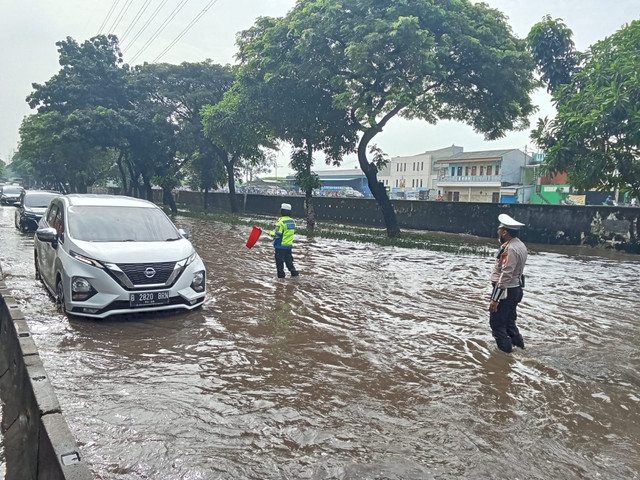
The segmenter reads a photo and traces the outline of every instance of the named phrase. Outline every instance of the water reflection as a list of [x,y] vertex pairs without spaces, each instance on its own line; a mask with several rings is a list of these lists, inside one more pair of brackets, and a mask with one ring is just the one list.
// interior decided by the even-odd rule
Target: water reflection
[[202,309],[187,314],[136,316],[100,321],[68,319],[57,314],[49,296],[33,278],[32,239],[13,230],[4,208],[0,214],[3,268],[13,292],[25,312],[67,418],[98,479],[327,478],[443,479],[464,478],[637,478],[640,464],[637,454],[640,391],[636,284],[640,271],[638,258],[613,254],[602,256],[535,246],[529,260],[527,290],[518,314],[527,349],[508,356],[495,348],[488,325],[487,296],[492,258],[385,247],[298,237],[294,257],[302,276],[295,279],[276,280],[272,246],[263,238],[250,250],[244,246],[250,229],[178,217],[179,225],[189,228],[208,269],[208,300]]

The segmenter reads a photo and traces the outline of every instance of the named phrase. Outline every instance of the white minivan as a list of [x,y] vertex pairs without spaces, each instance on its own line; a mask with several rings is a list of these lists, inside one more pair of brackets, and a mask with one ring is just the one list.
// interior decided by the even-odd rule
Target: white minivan
[[206,274],[204,264],[189,240],[187,231],[178,229],[158,206],[145,200],[122,196],[78,194],[69,194],[53,199],[38,226],[34,239],[34,256],[36,275],[61,305],[64,312],[73,315],[101,318],[116,314],[177,309],[191,310],[204,304]]

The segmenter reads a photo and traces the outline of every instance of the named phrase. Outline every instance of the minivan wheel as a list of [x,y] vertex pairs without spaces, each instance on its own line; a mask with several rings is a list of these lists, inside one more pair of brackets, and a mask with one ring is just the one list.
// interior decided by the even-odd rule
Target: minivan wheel
[[64,290],[63,285],[61,278],[58,278],[56,285],[56,292],[57,296],[56,300],[58,304],[59,302],[60,308],[62,313],[66,313],[65,304]]
[[41,276],[39,271],[38,262],[37,253],[34,253],[34,257],[35,275],[35,279],[37,280],[41,280]]

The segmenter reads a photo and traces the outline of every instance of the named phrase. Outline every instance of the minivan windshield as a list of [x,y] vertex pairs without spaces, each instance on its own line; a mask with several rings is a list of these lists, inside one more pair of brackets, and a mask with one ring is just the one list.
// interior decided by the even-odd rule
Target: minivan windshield
[[22,192],[23,188],[19,186],[8,186],[6,185],[2,187],[2,193],[7,194],[19,194]]
[[49,204],[52,199],[60,195],[61,194],[56,193],[44,192],[27,192],[23,200],[24,206],[34,208],[46,208]]
[[71,206],[68,210],[68,219],[69,235],[75,239],[92,242],[124,242],[128,241],[143,242],[155,242],[180,239],[180,234],[167,216],[160,209],[154,208],[113,206]]

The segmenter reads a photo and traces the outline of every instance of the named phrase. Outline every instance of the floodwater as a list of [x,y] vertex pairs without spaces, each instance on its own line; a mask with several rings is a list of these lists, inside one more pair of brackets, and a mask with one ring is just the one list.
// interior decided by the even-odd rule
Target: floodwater
[[192,240],[208,267],[208,301],[202,309],[186,314],[121,318],[101,321],[69,319],[59,314],[49,295],[34,278],[31,235],[20,234],[13,226],[13,209],[5,207],[0,211],[0,259],[7,283],[26,316],[66,417],[97,479],[490,479],[638,479],[640,474],[640,353],[638,349],[640,258],[575,249],[553,250],[548,246],[530,246],[526,293],[519,309],[519,323],[527,348],[510,355],[497,351],[488,327],[488,293],[492,256],[462,255],[297,237],[294,258],[301,275],[295,279],[276,280],[272,249],[264,236],[251,251],[244,246],[251,228],[177,217],[176,223],[191,230]]

